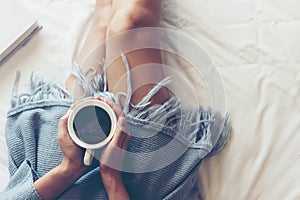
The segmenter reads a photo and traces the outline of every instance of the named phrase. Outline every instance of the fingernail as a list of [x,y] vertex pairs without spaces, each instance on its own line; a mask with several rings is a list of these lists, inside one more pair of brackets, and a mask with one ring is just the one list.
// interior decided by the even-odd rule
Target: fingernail
[[103,100],[102,99],[101,97],[95,97],[95,99],[99,100]]

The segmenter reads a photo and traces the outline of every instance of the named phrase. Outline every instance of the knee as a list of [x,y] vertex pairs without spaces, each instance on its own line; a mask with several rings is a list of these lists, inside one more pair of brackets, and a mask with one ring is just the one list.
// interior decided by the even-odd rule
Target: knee
[[159,13],[154,13],[150,10],[141,6],[135,5],[131,6],[129,6],[125,8],[123,8],[114,13],[114,14],[110,23],[108,27],[108,35],[111,36],[133,29],[137,28],[158,26],[159,22]]

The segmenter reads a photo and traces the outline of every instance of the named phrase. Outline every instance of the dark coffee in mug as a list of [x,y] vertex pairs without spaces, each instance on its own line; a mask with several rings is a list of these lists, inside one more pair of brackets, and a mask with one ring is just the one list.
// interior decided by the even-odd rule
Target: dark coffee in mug
[[95,150],[103,147],[111,141],[115,132],[117,124],[117,118],[112,108],[106,103],[96,99],[86,99],[77,103],[74,107],[69,116],[68,121],[68,131],[71,138],[75,143],[81,147],[86,149],[83,162],[87,166],[91,165],[92,161],[93,161],[94,151]]
[[101,142],[107,138],[111,131],[111,120],[109,114],[103,109],[97,106],[91,105],[89,106],[84,107],[78,111],[74,118],[73,124],[73,128],[78,138],[82,141],[89,144],[96,144]]

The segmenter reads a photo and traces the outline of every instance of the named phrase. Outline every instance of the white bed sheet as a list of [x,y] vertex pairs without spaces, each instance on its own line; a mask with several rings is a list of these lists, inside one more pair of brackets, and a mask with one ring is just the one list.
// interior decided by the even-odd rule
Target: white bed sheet
[[[223,80],[226,96],[226,109],[230,114],[233,127],[233,134],[229,145],[219,154],[204,161],[199,171],[199,185],[204,199],[236,199],[240,200],[249,199],[300,199],[300,150],[299,146],[300,136],[300,53],[300,3],[296,0],[283,1],[279,0],[184,0],[163,0],[162,26],[167,27],[182,29],[191,37],[197,40],[209,53],[215,62]],[[21,84],[27,82],[29,75],[33,71],[50,79],[62,82],[66,77],[86,35],[86,25],[91,17],[94,1],[75,0],[22,0],[23,5],[39,18],[44,28],[23,48],[14,55],[4,66],[0,67],[1,92],[0,115],[0,191],[8,181],[4,135],[5,115],[9,107],[9,100],[16,70],[20,70],[22,74]],[[18,89],[21,91],[26,87],[22,86]]]

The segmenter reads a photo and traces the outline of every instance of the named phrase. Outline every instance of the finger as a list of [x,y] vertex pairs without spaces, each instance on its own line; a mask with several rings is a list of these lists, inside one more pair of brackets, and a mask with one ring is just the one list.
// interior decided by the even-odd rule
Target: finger
[[126,149],[128,144],[130,140],[130,135],[128,134],[128,130],[126,121],[125,117],[121,117],[118,121],[117,129],[113,138],[112,143],[118,147],[122,149]]
[[63,139],[67,137],[69,138],[70,137],[68,133],[68,119],[70,114],[72,110],[71,107],[64,116],[60,118],[58,125],[58,140]]
[[129,144],[131,139],[131,135],[130,137],[127,133],[126,135],[123,135],[123,141],[120,148],[124,150],[127,150]]
[[59,129],[65,129],[67,126],[68,120],[70,113],[70,112],[73,110],[69,109],[64,116],[60,118],[59,123]]
[[118,128],[117,129],[111,142],[114,145],[120,148],[123,146],[124,141],[126,138],[126,133],[123,132],[123,131]]
[[[102,101],[103,102],[110,106],[113,110],[117,116],[117,118],[119,118],[123,116],[124,116],[124,114],[120,107],[112,101],[102,97],[93,97],[93,99]],[[79,101],[81,101],[80,99]]]
[[119,122],[119,126],[122,132],[122,137],[123,137],[122,139],[123,143],[121,144],[121,148],[124,150],[126,150],[131,139],[131,137],[130,133],[128,129],[127,123],[125,117],[121,117],[123,118],[120,118]]
[[116,114],[118,118],[120,118],[124,116],[124,114],[120,107],[118,105],[111,101],[107,99],[103,98],[101,98],[101,100],[110,106]]

